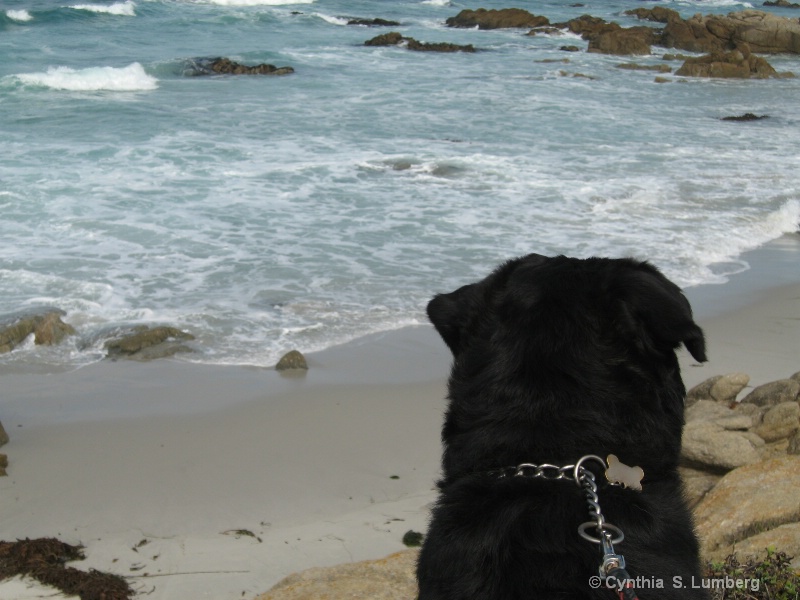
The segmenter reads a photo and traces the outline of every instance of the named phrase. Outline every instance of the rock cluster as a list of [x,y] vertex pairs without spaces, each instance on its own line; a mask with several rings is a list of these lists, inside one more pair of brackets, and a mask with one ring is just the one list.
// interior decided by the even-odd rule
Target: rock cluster
[[364,44],[367,46],[403,46],[413,51],[434,52],[475,52],[475,48],[471,45],[460,45],[448,43],[428,43],[420,42],[413,38],[404,37],[398,32],[389,32],[368,40]]
[[762,79],[781,76],[764,58],[752,54],[747,44],[741,44],[739,49],[725,53],[714,53],[695,58],[690,58],[685,61],[682,67],[675,72],[676,75],[698,77],[733,78],[753,78]]
[[750,10],[721,15],[696,15],[686,20],[682,19],[677,11],[661,7],[633,9],[625,12],[641,19],[665,24],[665,28],[639,27],[624,28],[615,23],[608,23],[601,19],[585,15],[556,26],[580,35],[589,42],[588,51],[612,54],[650,54],[652,45],[710,54],[706,57],[689,61],[681,75],[725,77],[773,77],[778,75],[766,60],[755,57],[751,53],[800,53],[800,22],[761,11]]
[[733,50],[743,43],[747,43],[753,52],[762,53],[800,53],[800,21],[782,17],[761,11],[751,10],[730,13],[726,15],[696,15],[684,21],[676,11],[659,7],[655,9],[636,9],[627,13],[642,19],[665,23],[665,28],[661,31],[657,44],[664,47],[704,53],[721,53]]
[[789,378],[764,384],[754,388],[737,402],[737,397],[749,382],[747,375],[736,373],[710,378],[687,393],[686,424],[683,437],[681,462],[686,494],[693,508],[704,555],[707,559],[720,560],[735,550],[740,556],[761,554],[770,545],[795,557],[795,566],[800,566],[800,425],[800,371]]
[[763,11],[749,10],[722,15],[697,15],[684,20],[676,10],[657,6],[653,8],[639,8],[626,11],[626,15],[631,15],[640,19],[665,24],[663,28],[647,26],[624,27],[590,15],[583,15],[563,23],[551,24],[547,17],[534,15],[522,9],[489,10],[485,9],[465,10],[445,21],[449,27],[488,29],[509,28],[530,28],[529,35],[540,33],[553,33],[564,29],[581,36],[588,41],[587,51],[615,55],[650,55],[652,45],[706,53],[704,57],[691,59],[675,74],[700,77],[749,77],[762,78],[779,76],[765,59],[757,57],[752,53],[800,53],[800,21],[774,15]]
[[[92,345],[106,337],[114,337],[105,343],[108,358],[128,358],[136,360],[147,360],[168,357],[180,352],[193,352],[192,348],[183,343],[194,339],[193,335],[173,327],[165,326],[149,327],[144,325],[129,328],[121,332],[117,330],[113,333],[106,331],[95,334],[95,339],[87,339],[79,340],[78,344]],[[66,313],[58,309],[49,308],[35,311],[0,316],[0,354],[11,352],[32,335],[36,345],[54,345],[60,343],[66,338],[77,334],[76,329],[61,319]]]
[[57,309],[44,309],[39,311],[6,316],[0,320],[0,355],[11,351],[30,336],[34,334],[34,342],[38,345],[50,345],[59,344],[65,337],[75,333],[74,328],[60,320],[65,313]]

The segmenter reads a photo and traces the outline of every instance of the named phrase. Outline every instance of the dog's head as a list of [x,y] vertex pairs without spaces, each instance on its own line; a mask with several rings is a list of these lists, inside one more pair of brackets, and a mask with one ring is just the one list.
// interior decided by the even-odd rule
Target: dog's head
[[[496,340],[505,332],[518,340],[539,339],[545,344],[539,351],[546,353],[573,341],[578,341],[604,328],[613,328],[620,339],[627,340],[630,346],[645,354],[673,353],[682,343],[697,361],[706,361],[703,331],[694,323],[690,306],[680,289],[649,263],[626,259],[547,257],[531,254],[504,263],[483,280],[462,287],[451,293],[437,295],[428,304],[427,315],[457,360],[473,343],[486,344]],[[537,335],[536,328],[546,335]]]
[[448,450],[444,468],[461,463],[464,470],[505,455],[507,460],[560,456],[572,461],[583,454],[615,451],[624,459],[631,447],[650,446],[653,462],[676,463],[683,421],[684,388],[675,352],[683,344],[698,362],[706,359],[703,333],[693,320],[690,305],[679,288],[648,263],[627,259],[547,257],[533,254],[504,263],[483,280],[435,297],[428,305],[428,316],[454,355],[449,387],[450,404],[442,435]]

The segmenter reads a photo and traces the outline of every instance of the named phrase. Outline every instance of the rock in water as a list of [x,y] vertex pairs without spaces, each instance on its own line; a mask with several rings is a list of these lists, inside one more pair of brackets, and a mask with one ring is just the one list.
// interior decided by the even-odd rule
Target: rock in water
[[191,352],[192,349],[179,342],[187,340],[193,340],[194,336],[173,327],[164,326],[151,328],[145,326],[136,328],[133,332],[106,343],[107,354],[109,358],[122,357],[140,360],[148,360],[171,356],[179,352]]
[[534,15],[525,10],[514,8],[489,10],[481,8],[475,10],[462,10],[457,16],[446,19],[447,27],[462,28],[472,28],[477,27],[484,30],[507,28],[534,28],[549,25],[549,21],[546,17]]
[[303,354],[297,350],[291,350],[280,359],[275,368],[279,371],[292,370],[307,370],[308,368],[307,362]]
[[60,319],[66,313],[57,309],[46,309],[41,312],[32,312],[20,313],[0,319],[0,354],[9,352],[26,339],[29,335],[34,334],[36,345],[51,345],[59,343],[65,336],[75,334],[75,329]]

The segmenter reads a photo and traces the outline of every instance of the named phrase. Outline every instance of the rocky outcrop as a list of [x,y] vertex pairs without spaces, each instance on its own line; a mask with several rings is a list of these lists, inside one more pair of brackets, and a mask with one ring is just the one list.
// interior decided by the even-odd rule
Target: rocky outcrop
[[373,26],[382,27],[395,27],[400,25],[399,22],[377,18],[369,19],[356,18],[352,18],[348,20],[347,25],[353,25],[373,27]]
[[414,51],[431,52],[442,52],[446,53],[457,52],[475,52],[475,48],[471,45],[460,45],[448,43],[424,43],[412,38],[403,37],[399,32],[389,32],[366,41],[364,44],[368,46],[402,46]]
[[678,12],[672,9],[657,6],[653,8],[640,8],[628,10],[623,14],[637,17],[641,20],[646,20],[661,23],[667,23],[683,20]]
[[311,599],[324,600],[342,599],[387,600],[411,600],[417,596],[417,586],[415,574],[415,567],[418,554],[418,550],[405,550],[380,559],[351,563],[325,568],[314,568],[288,576],[277,584],[267,593],[257,597],[256,600],[307,600]]
[[530,29],[549,25],[549,21],[546,17],[534,15],[525,10],[514,8],[489,10],[481,8],[475,10],[464,9],[457,15],[446,20],[446,26],[457,28],[476,28],[484,30],[507,28],[526,28]]
[[[800,544],[800,437],[800,372],[788,378],[757,386],[737,401],[749,379],[744,373],[733,373],[708,379],[688,392],[681,462],[685,493],[694,511],[704,555],[707,559],[720,560],[735,550],[740,558],[747,556],[760,557],[768,546],[772,546],[797,557]],[[800,558],[796,558],[794,567],[800,567]]]
[[710,378],[687,392],[686,423],[684,430],[681,460],[684,466],[718,474],[743,466],[757,463],[776,454],[785,453],[792,438],[800,432],[800,381],[790,378],[757,386],[737,402],[737,397],[750,379],[745,373],[734,373]]
[[263,63],[255,66],[248,66],[224,57],[218,57],[214,58],[199,58],[188,60],[183,70],[183,75],[193,76],[214,75],[218,74],[231,75],[271,75],[278,76],[294,73],[294,69],[290,66],[276,67],[275,65]]
[[768,0],[763,3],[763,6],[771,7],[790,8],[795,8],[800,9],[800,4],[788,2],[788,0],[778,0],[772,1]]
[[744,122],[755,121],[769,118],[769,115],[756,115],[753,113],[745,113],[745,114],[734,116],[730,116],[722,117],[721,120],[726,121],[740,122]]
[[622,63],[616,65],[616,68],[625,70],[644,71],[655,71],[661,73],[671,73],[672,68],[665,64],[657,65],[645,65],[633,63]]
[[699,400],[704,399],[711,399],[723,404],[732,404],[736,399],[739,393],[746,387],[750,380],[749,374],[741,373],[729,373],[731,374],[719,375],[710,378],[691,389],[687,394],[686,403],[687,408]]
[[566,22],[554,25],[561,29],[566,29],[570,32],[581,36],[594,35],[602,32],[615,25],[620,27],[616,24],[607,23],[604,19],[585,14]]
[[687,424],[683,434],[682,460],[685,465],[707,469],[711,472],[722,472],[758,462],[761,457],[761,449],[764,445],[763,441],[742,431],[725,429],[724,425],[713,422],[695,422]]
[[223,74],[246,75],[284,75],[294,73],[294,69],[288,66],[280,67],[270,64],[263,63],[255,66],[249,66],[238,63],[227,58],[216,58],[210,62],[209,67],[214,73]]
[[[761,535],[757,543],[769,542],[758,550],[774,545],[777,537],[785,535],[787,531],[768,533],[784,525],[794,525],[791,532],[799,533],[800,517],[800,456],[782,456],[734,470],[721,479],[694,510],[698,534],[706,559],[722,559],[735,549],[741,554],[743,546],[755,546],[754,539],[747,545],[741,543],[754,536]],[[792,543],[796,547],[800,538],[794,538]]]
[[790,378],[767,383],[759,386],[754,389],[741,401],[758,406],[773,406],[785,402],[797,401],[800,397],[800,381]]
[[657,45],[669,48],[676,48],[693,52],[714,53],[724,53],[735,49],[745,42],[754,53],[800,53],[800,21],[771,14],[763,11],[749,10],[731,13],[727,15],[696,15],[684,21],[674,10],[657,7],[652,9],[641,8],[625,12],[638,18],[667,24],[665,28],[661,31]]
[[45,309],[39,312],[21,313],[0,318],[0,354],[9,352],[33,334],[35,345],[52,345],[60,343],[66,336],[74,334],[75,329],[60,318],[67,313],[57,309]]
[[193,352],[191,348],[182,343],[186,341],[193,340],[194,336],[176,328],[164,326],[151,328],[146,326],[140,326],[127,333],[105,343],[108,358],[122,357],[135,360],[149,360],[168,357],[180,352]]
[[658,41],[658,33],[656,29],[644,26],[639,27],[625,28],[616,23],[610,23],[600,18],[589,15],[584,15],[554,26],[579,35],[589,42],[587,51],[592,52],[616,55],[647,55],[651,53],[651,46]]
[[648,27],[627,28],[617,27],[589,37],[588,52],[594,52],[615,55],[649,55],[651,51],[651,46],[655,39],[654,31]]
[[725,53],[714,53],[695,58],[689,58],[684,63],[674,74],[681,76],[715,78],[739,78],[746,79],[750,78],[763,79],[781,76],[764,58],[753,55],[744,43],[739,49]]

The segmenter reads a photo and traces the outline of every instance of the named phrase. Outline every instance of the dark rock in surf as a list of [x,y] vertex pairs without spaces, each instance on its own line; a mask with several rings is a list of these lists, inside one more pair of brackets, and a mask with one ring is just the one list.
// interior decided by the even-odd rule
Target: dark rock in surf
[[554,26],[582,36],[595,34],[601,32],[606,27],[613,24],[608,23],[603,19],[598,17],[594,17],[590,15],[583,15],[567,22],[555,24]]
[[462,10],[457,16],[446,19],[446,26],[456,28],[476,28],[484,30],[508,28],[534,28],[549,25],[547,17],[534,15],[525,10],[514,8],[489,10],[481,8],[475,10]]
[[[366,26],[370,27],[375,26],[381,27],[386,26],[392,26],[396,27],[402,25],[398,22],[378,18],[370,19],[350,18],[347,23],[347,25],[351,25]],[[346,16],[341,18],[347,18]]]
[[616,24],[611,24],[597,33],[583,36],[589,40],[588,52],[616,55],[649,55],[651,51],[651,46],[657,40],[655,32],[651,27],[643,27],[623,28]]
[[721,120],[725,121],[744,122],[760,120],[769,118],[769,115],[756,115],[752,113],[747,113],[737,116],[730,116],[722,117]]
[[277,67],[271,64],[264,63],[253,66],[248,66],[238,63],[227,58],[217,58],[212,61],[209,66],[212,71],[219,74],[252,75],[283,75],[293,73],[294,69],[288,66],[282,67]]
[[213,75],[219,74],[228,75],[272,75],[276,76],[294,73],[294,69],[290,66],[278,67],[274,65],[264,63],[253,66],[244,65],[223,57],[215,58],[199,58],[188,61],[183,71],[184,75],[192,76]]
[[589,42],[588,51],[592,52],[616,55],[646,55],[651,53],[650,46],[658,42],[658,33],[656,29],[645,26],[625,28],[616,23],[610,23],[600,18],[589,15],[583,15],[564,23],[560,23],[555,26],[579,35]]
[[364,42],[364,45],[369,46],[392,46],[399,45],[405,38],[398,32],[389,32],[391,33],[382,34]]
[[375,37],[363,43],[367,46],[403,46],[412,51],[433,52],[443,52],[447,53],[458,52],[466,52],[470,53],[475,52],[475,48],[471,45],[460,45],[448,43],[424,43],[412,38],[407,38],[403,36],[398,32],[390,32]]
[[772,1],[768,0],[763,3],[763,6],[774,7],[800,9],[800,4],[796,3],[791,3],[786,0],[780,0]]
[[58,309],[46,308],[39,311],[20,313],[0,318],[0,354],[9,352],[33,334],[35,345],[52,345],[57,344],[67,336],[75,334],[75,329],[60,319],[67,313]]
[[151,328],[146,326],[140,326],[117,338],[106,342],[107,357],[112,358],[122,357],[137,360],[149,360],[168,357],[180,352],[193,352],[191,348],[182,343],[184,341],[193,340],[194,336],[176,328],[165,326]]
[[742,44],[739,49],[725,53],[713,53],[699,57],[687,59],[681,67],[674,74],[687,77],[762,79],[781,76],[764,58],[753,55],[746,44]]

